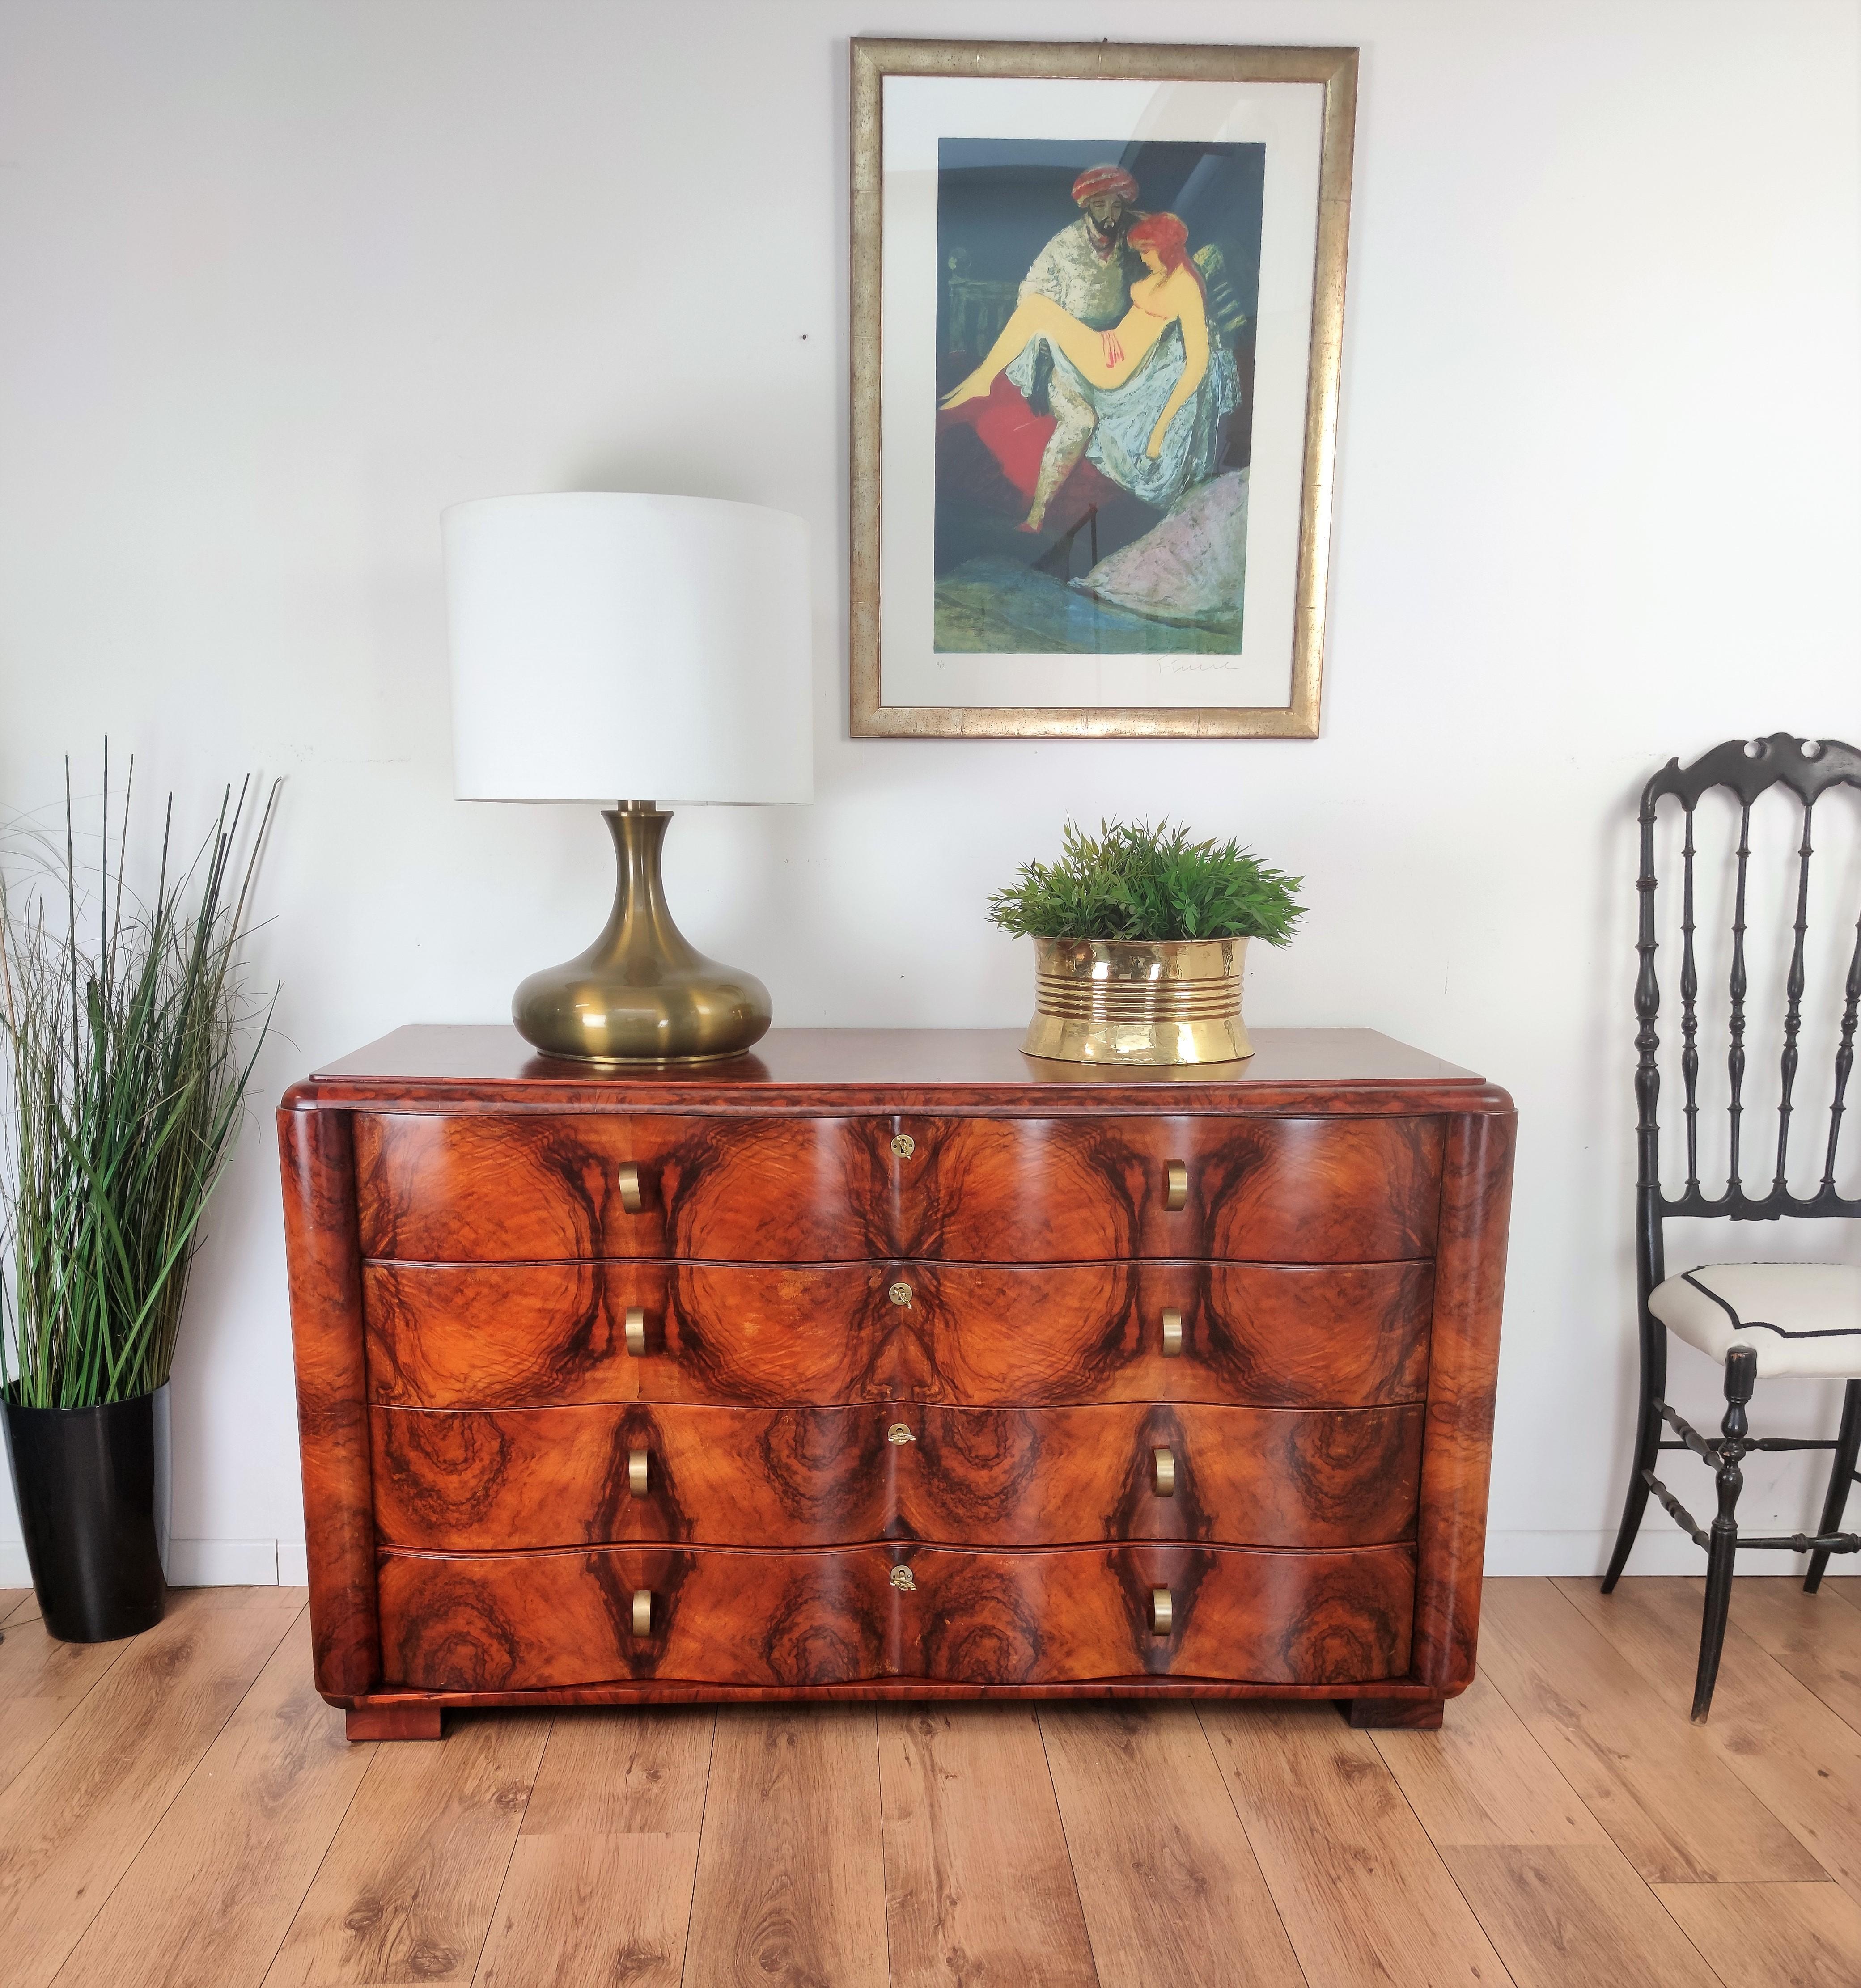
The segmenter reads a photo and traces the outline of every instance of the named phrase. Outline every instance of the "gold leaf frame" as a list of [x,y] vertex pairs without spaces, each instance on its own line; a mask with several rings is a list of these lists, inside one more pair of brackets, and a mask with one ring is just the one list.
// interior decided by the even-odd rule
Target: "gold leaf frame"
[[[1318,737],[1353,149],[1358,56],[1356,49],[964,42],[861,38],[851,42],[852,406],[851,612],[851,735],[855,737]],[[907,706],[883,702],[879,640],[881,259],[882,231],[881,83],[885,76],[1275,82],[1323,85],[1325,99],[1297,570],[1291,704],[1270,707]]]

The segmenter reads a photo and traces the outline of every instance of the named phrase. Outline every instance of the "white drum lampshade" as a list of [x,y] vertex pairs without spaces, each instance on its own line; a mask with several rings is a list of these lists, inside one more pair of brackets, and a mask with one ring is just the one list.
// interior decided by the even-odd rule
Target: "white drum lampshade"
[[670,815],[658,803],[800,803],[812,799],[812,668],[807,527],[797,516],[739,502],[640,494],[580,492],[485,499],[453,506],[443,515],[452,681],[455,793],[464,800],[594,803],[604,808],[620,860],[620,884],[609,925],[586,953],[525,980],[513,1002],[516,1026],[546,1053],[604,1061],[669,1061],[743,1054],[769,1026],[768,993],[753,976],[704,958],[678,933],[664,900],[658,859]]

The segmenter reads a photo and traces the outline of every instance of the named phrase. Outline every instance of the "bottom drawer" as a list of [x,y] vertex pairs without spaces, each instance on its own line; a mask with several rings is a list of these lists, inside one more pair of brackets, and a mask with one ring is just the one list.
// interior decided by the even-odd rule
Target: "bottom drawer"
[[[1416,1559],[1407,1544],[1310,1554],[1148,1543],[999,1553],[933,1548],[865,1547],[794,1552],[634,1547],[469,1557],[384,1552],[379,1563],[380,1626],[386,1687],[469,1691],[538,1690],[638,1679],[780,1688],[898,1677],[967,1682],[1040,1683],[1159,1675],[1306,1685],[1359,1683],[1400,1677],[1408,1668]],[[1159,1591],[1168,1596],[1168,1630],[1155,1626]]]

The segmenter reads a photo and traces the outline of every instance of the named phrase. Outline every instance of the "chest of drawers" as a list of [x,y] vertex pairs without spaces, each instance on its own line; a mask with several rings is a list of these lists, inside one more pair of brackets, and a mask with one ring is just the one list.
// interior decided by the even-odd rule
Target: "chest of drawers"
[[1334,1697],[1363,1723],[1430,1724],[1473,1674],[1514,1122],[1509,1100],[1473,1075],[1363,1030],[1262,1031],[1241,1073],[1098,1072],[1023,1058],[1011,1032],[778,1032],[730,1064],[618,1073],[533,1059],[513,1030],[406,1029],[293,1088],[279,1109],[316,1682],[358,1736],[435,1735],[444,1706],[772,1697],[1142,1695]]

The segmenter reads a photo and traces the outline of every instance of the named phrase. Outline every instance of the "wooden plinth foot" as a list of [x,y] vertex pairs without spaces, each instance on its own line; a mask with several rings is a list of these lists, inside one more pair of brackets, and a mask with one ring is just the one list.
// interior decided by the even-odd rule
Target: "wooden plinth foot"
[[1337,1702],[1338,1709],[1352,1728],[1374,1729],[1399,1729],[1428,1730],[1439,1729],[1443,1723],[1443,1699],[1398,1699],[1359,1697]]
[[393,1740],[436,1740],[441,1737],[441,1709],[437,1705],[409,1702],[347,1709],[345,1714],[347,1739],[351,1743]]

